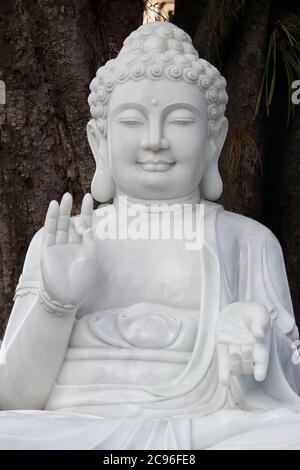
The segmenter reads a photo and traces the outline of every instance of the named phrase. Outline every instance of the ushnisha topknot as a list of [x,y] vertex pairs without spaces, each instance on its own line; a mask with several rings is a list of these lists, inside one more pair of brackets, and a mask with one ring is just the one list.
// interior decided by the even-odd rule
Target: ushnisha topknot
[[106,136],[107,132],[107,107],[110,95],[116,86],[128,80],[140,80],[147,77],[156,80],[166,77],[171,80],[180,80],[197,85],[204,95],[207,103],[209,124],[208,131],[209,136],[214,136],[218,131],[223,120],[228,98],[226,91],[226,80],[215,67],[203,59],[200,59],[189,35],[172,23],[162,22],[155,22],[142,25],[127,37],[117,57],[108,61],[104,66],[100,67],[90,85],[91,92],[88,99],[91,115],[95,120],[101,132]]

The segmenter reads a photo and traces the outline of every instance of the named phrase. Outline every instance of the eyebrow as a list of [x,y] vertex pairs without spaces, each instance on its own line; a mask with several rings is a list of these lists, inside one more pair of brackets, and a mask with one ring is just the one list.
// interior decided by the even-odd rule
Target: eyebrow
[[126,103],[124,103],[120,105],[119,105],[112,111],[111,115],[112,117],[121,112],[128,109],[128,108],[137,110],[139,111],[146,116],[147,116],[148,112],[147,108],[144,106],[138,103],[130,102]]
[[[163,116],[165,116],[171,111],[176,109],[181,108],[189,110],[193,112],[199,116],[201,116],[201,113],[199,108],[190,103],[182,102],[175,102],[177,103],[172,103],[163,108],[162,111]],[[147,117],[148,113],[148,108],[145,106],[139,103],[131,102],[127,102],[129,103],[124,103],[118,106],[112,111],[111,115],[114,116],[119,113],[130,108],[131,109],[135,109],[139,111],[144,115]]]
[[199,116],[201,116],[201,113],[199,108],[190,103],[182,102],[184,103],[178,102],[166,106],[162,111],[163,111],[164,116],[170,112],[179,108],[183,108],[189,110],[193,112]]

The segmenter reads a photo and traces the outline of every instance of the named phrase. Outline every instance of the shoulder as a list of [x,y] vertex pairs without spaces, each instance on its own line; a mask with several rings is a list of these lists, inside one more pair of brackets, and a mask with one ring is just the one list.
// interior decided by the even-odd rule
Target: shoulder
[[41,250],[42,244],[43,239],[44,227],[42,227],[36,232],[30,242],[27,252],[26,258],[29,256],[33,256],[37,255],[40,250]]
[[278,240],[271,230],[259,222],[246,216],[225,210],[219,211],[217,225],[218,235],[220,236],[228,242],[233,242],[242,245],[248,244],[256,246],[268,244],[275,248],[277,250],[281,250],[280,244]]

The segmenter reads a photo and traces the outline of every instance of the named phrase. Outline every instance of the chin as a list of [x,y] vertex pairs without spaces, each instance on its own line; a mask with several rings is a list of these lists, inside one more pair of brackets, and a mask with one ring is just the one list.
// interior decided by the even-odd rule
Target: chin
[[166,180],[159,181],[160,178],[154,177],[156,178],[146,178],[140,188],[139,194],[141,198],[154,199],[167,199],[175,197],[172,193],[174,192],[172,190],[175,186],[171,183],[167,184]]

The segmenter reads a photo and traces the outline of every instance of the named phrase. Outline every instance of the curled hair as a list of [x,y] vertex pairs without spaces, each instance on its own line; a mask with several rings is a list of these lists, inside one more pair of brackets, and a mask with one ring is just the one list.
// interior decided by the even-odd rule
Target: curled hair
[[222,123],[228,99],[226,91],[226,81],[215,67],[203,59],[200,59],[197,52],[193,46],[190,36],[172,23],[156,22],[144,24],[127,37],[121,50],[116,58],[108,61],[104,66],[100,67],[90,85],[91,92],[88,99],[91,115],[95,120],[101,132],[106,136],[107,132],[107,104],[114,87],[130,79],[135,80],[140,80],[147,77],[156,80],[166,77],[171,80],[182,80],[188,83],[195,84],[203,93],[207,103],[208,115],[208,133],[210,137],[216,135]]

